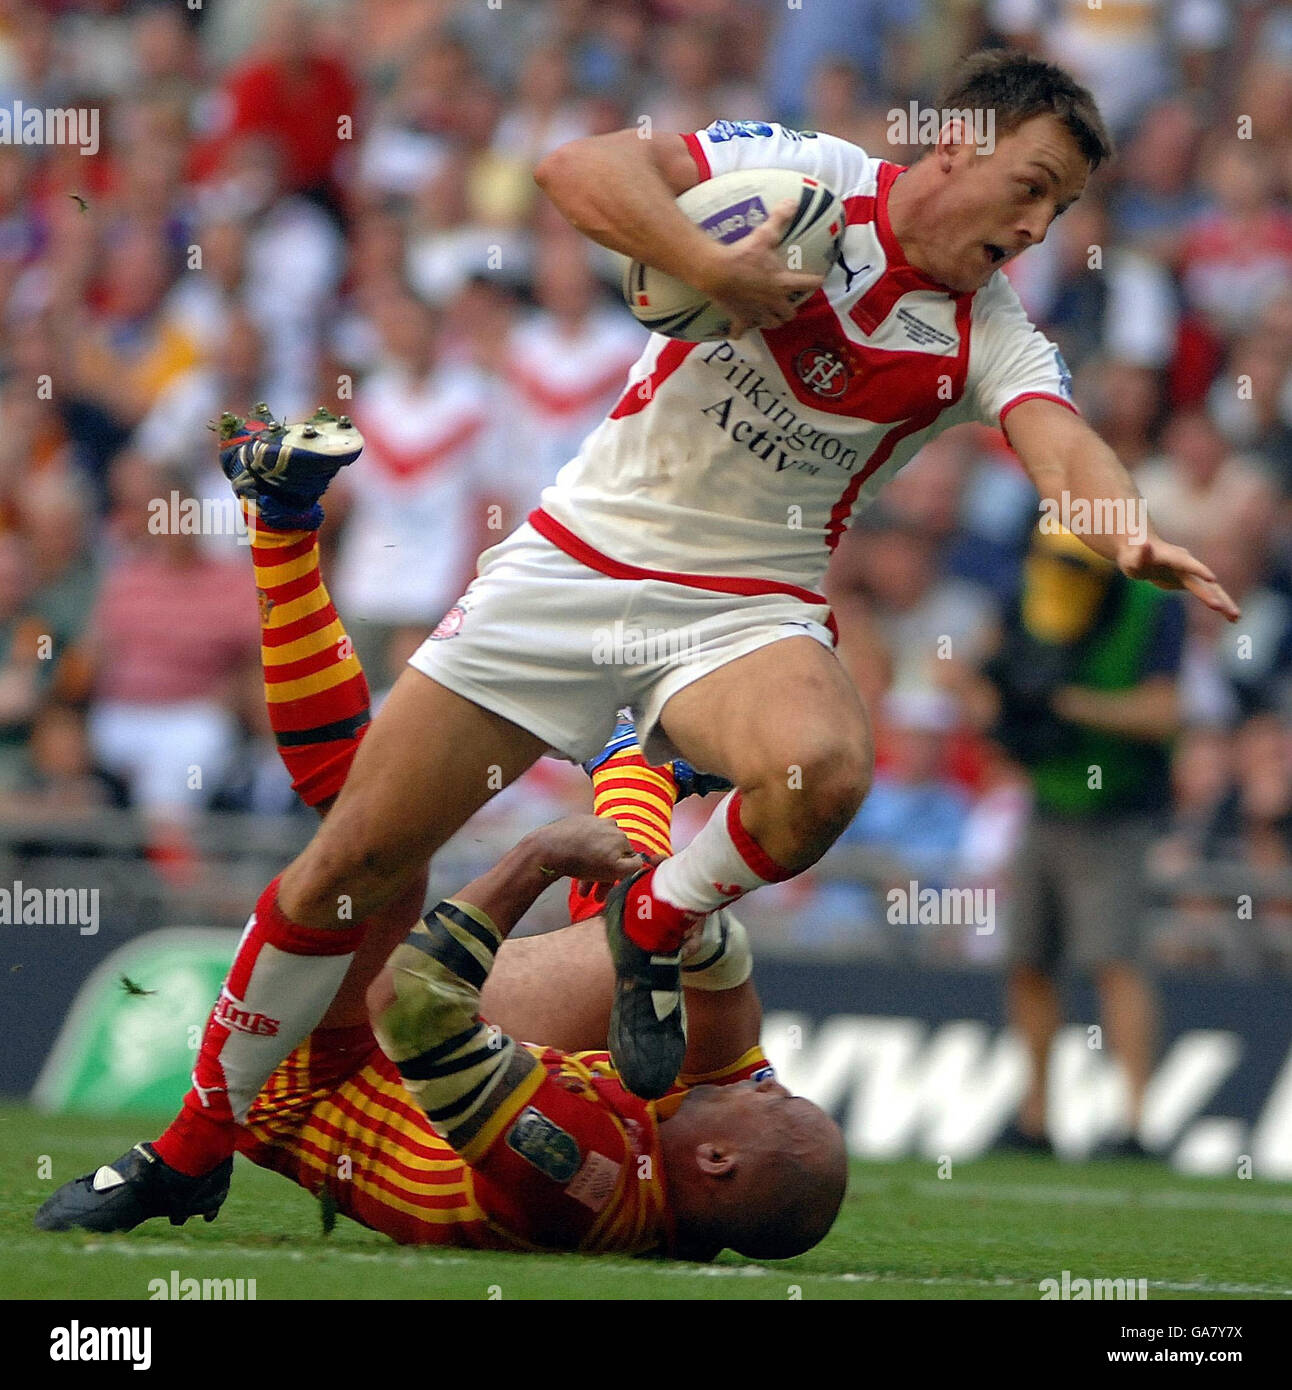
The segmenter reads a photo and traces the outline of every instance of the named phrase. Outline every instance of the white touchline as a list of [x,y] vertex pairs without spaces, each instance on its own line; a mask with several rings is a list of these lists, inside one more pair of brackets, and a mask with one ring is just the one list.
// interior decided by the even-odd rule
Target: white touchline
[[[594,1256],[595,1263],[588,1268],[624,1273],[696,1278],[767,1278],[782,1283],[830,1283],[984,1288],[1035,1287],[1035,1280],[1027,1278],[956,1276],[920,1276],[864,1271],[837,1273],[770,1268],[756,1265],[675,1266],[650,1262],[617,1262]],[[58,1251],[74,1255],[115,1255],[130,1258],[181,1256],[190,1259],[284,1259],[297,1263],[318,1257],[318,1250],[276,1250],[225,1244],[203,1248],[172,1243],[152,1243],[135,1245],[90,1243]],[[484,1258],[501,1252],[480,1251],[471,1256],[434,1253],[390,1253],[330,1250],[326,1253],[328,1262],[377,1263],[414,1269],[441,1266],[482,1266]],[[1197,1293],[1292,1297],[1292,1288],[1268,1285],[1165,1281],[1148,1278],[1148,1287],[1166,1292]],[[7,1249],[52,1253],[49,1241],[8,1241]],[[557,1252],[550,1256],[529,1256],[525,1258],[570,1259],[572,1252]],[[524,1278],[531,1265],[517,1265],[517,1278]]]

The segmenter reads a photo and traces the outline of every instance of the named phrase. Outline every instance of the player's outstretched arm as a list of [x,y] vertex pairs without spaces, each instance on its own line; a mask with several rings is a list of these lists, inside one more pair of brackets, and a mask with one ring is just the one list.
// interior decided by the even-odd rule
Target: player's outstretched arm
[[1128,577],[1145,580],[1167,590],[1187,589],[1209,607],[1233,622],[1240,616],[1238,606],[1217,581],[1214,572],[1184,548],[1164,541],[1145,520],[1143,498],[1111,448],[1077,415],[1052,400],[1038,399],[1024,401],[1009,413],[1004,427],[1008,438],[1042,497],[1062,512],[1066,492],[1069,507],[1079,502],[1091,503],[1090,516],[1109,515],[1107,503],[1125,503],[1111,514],[1123,518],[1118,529],[1096,529],[1080,537],[1090,548],[1117,564]]
[[496,864],[454,896],[485,911],[497,925],[504,939],[541,893],[559,877],[598,883],[613,883],[642,867],[643,859],[613,820],[593,815],[571,815],[528,834]]
[[[642,859],[614,821],[590,815],[574,815],[546,825],[525,836],[491,867],[453,895],[452,902],[468,905],[489,919],[501,943],[533,903],[557,878],[568,877],[611,883],[641,867]],[[395,994],[392,971],[371,972],[372,985],[367,994],[367,1009],[375,1021],[390,1006]],[[398,945],[397,941],[386,945],[382,960]]]
[[635,128],[569,142],[542,159],[535,172],[535,179],[574,228],[601,244],[674,276],[724,305],[733,315],[732,337],[739,337],[748,327],[767,328],[788,322],[797,310],[797,297],[820,286],[821,278],[788,269],[773,252],[795,212],[793,203],[780,204],[766,222],[750,235],[727,245],[712,240],[676,207],[675,197],[700,181],[697,167],[682,135],[659,133],[647,138]]

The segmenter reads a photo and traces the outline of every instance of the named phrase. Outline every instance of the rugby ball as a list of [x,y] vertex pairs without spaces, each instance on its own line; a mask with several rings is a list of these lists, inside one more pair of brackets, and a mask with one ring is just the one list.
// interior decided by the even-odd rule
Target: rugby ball
[[[820,181],[798,171],[770,168],[727,172],[700,183],[678,196],[677,205],[688,218],[716,240],[729,244],[745,237],[766,221],[778,203],[792,199],[798,208],[778,246],[782,259],[795,270],[825,276],[839,256],[845,225],[844,208],[834,192]],[[633,260],[624,271],[623,294],[632,313],[646,328],[670,337],[693,342],[716,341],[727,337],[732,323],[728,314],[700,292],[672,275]]]

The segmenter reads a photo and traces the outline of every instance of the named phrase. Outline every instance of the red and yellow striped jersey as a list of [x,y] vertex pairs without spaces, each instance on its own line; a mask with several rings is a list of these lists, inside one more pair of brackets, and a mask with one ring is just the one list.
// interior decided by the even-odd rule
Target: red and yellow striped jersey
[[368,1027],[315,1031],[275,1072],[252,1107],[238,1148],[255,1163],[282,1173],[317,1195],[328,1194],[341,1213],[402,1243],[484,1248],[638,1254],[671,1252],[674,1238],[658,1130],[693,1084],[738,1082],[770,1069],[757,1046],[719,1073],[682,1079],[661,1101],[645,1102],[625,1090],[606,1052],[567,1053],[530,1045],[541,1065],[519,1085],[462,1155],[441,1138],[404,1090],[395,1066],[381,1053]]

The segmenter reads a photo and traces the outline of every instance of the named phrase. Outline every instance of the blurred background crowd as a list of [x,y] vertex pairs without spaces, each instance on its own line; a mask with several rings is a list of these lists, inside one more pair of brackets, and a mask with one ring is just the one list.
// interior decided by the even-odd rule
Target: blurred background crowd
[[[1236,631],[1190,601],[1170,660],[1180,721],[1154,801],[1159,960],[1292,969],[1292,4],[1249,0],[719,0],[172,0],[0,1],[0,107],[90,107],[100,112],[99,147],[0,145],[0,830],[28,856],[69,839],[91,854],[95,823],[136,825],[138,870],[178,889],[195,882],[211,812],[297,816],[261,712],[254,586],[205,425],[223,409],[264,401],[291,418],[322,404],[351,413],[369,440],[363,463],[329,493],[325,575],[378,691],[463,588],[480,549],[510,531],[616,397],[645,339],[616,296],[617,266],[566,228],[529,177],[536,161],[564,140],[626,126],[687,131],[721,117],[773,119],[842,136],[901,163],[919,153],[889,142],[891,109],[932,102],[957,56],[990,42],[1056,57],[1094,90],[1122,156],[1010,275],[1030,314],[1063,348],[1081,408],[1133,471],[1160,529],[1207,560],[1246,610]],[[747,904],[763,940],[994,959],[993,936],[890,924],[883,893],[907,880],[992,886],[1005,896],[1032,789],[1016,751],[995,738],[976,685],[1017,603],[1037,500],[999,432],[965,430],[946,435],[911,465],[839,551],[829,577],[847,661],[876,718],[877,786],[836,858],[843,870],[808,876]],[[483,817],[526,821],[588,804],[583,775],[549,760]]]

